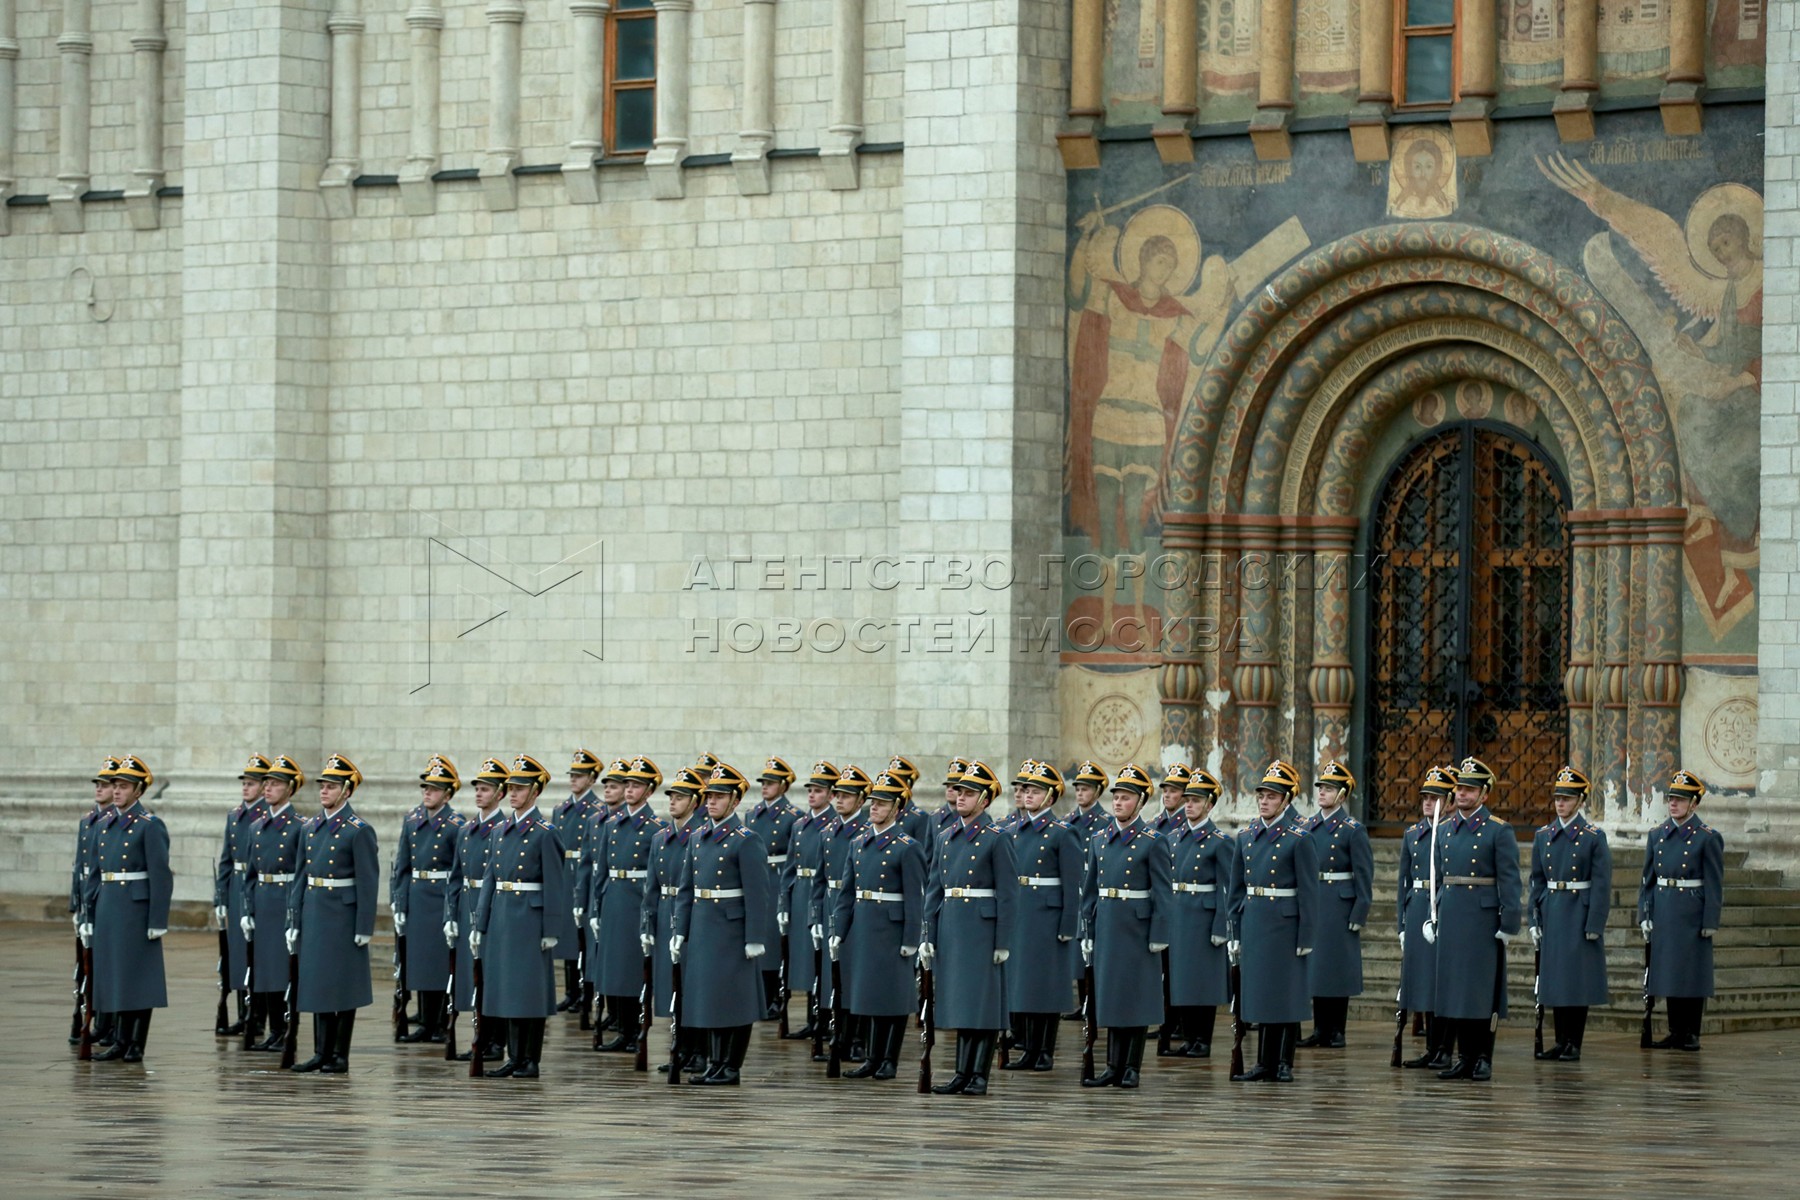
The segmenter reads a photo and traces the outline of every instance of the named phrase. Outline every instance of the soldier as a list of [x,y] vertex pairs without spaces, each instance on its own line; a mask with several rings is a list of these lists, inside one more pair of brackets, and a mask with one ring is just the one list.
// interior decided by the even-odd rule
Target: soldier
[[1166,955],[1171,1019],[1186,1043],[1175,1054],[1193,1058],[1209,1058],[1218,1005],[1229,1004],[1229,967],[1228,954],[1230,881],[1236,855],[1230,838],[1217,828],[1210,815],[1221,789],[1220,781],[1203,769],[1195,768],[1185,786],[1184,821],[1169,837],[1172,850],[1173,941]]
[[[584,823],[580,854],[572,881],[572,894],[578,901],[577,928],[584,938],[588,932],[587,920],[594,915],[586,910],[592,895],[595,877],[605,869],[607,837],[624,809],[630,764],[626,758],[614,758],[601,777],[601,801]],[[595,1022],[596,1046],[600,1044],[599,1034],[621,1026],[619,1014],[610,1012],[602,1003]],[[590,955],[585,964],[586,984],[597,986],[599,959]],[[566,1000],[558,1006],[559,1011],[565,1011]]]
[[1005,974],[1012,1031],[1021,1044],[1019,1054],[1001,1069],[1045,1071],[1053,1070],[1058,1016],[1071,999],[1072,982],[1082,967],[1075,938],[1079,932],[1081,884],[1086,865],[1085,846],[1076,831],[1054,817],[1054,805],[1063,788],[1063,777],[1051,763],[1029,759],[1021,764],[1014,782],[1019,818],[1010,831],[1019,892],[1008,948],[1013,951]]
[[214,869],[214,914],[226,936],[225,977],[232,982],[237,1006],[237,1022],[215,1028],[215,1036],[241,1037],[247,1020],[260,1025],[253,1014],[245,982],[247,966],[246,945],[240,924],[245,912],[245,876],[248,865],[248,833],[250,825],[267,810],[262,799],[262,783],[270,761],[259,753],[252,753],[244,770],[240,774],[241,800],[226,816],[221,847]]
[[1081,1083],[1085,1087],[1138,1088],[1148,1025],[1163,1018],[1163,952],[1168,949],[1173,908],[1170,846],[1140,819],[1143,804],[1152,786],[1150,775],[1136,764],[1123,766],[1112,788],[1113,823],[1090,840],[1082,893],[1083,931],[1082,954],[1094,967],[1094,1021],[1107,1028],[1107,1070]]
[[1439,821],[1457,779],[1454,768],[1434,766],[1428,770],[1421,786],[1422,819],[1404,833],[1400,852],[1397,903],[1397,925],[1402,957],[1399,1006],[1423,1014],[1426,1024],[1426,1047],[1423,1053],[1402,1063],[1403,1068],[1440,1070],[1450,1066],[1450,1023],[1435,1019],[1436,946],[1424,938],[1423,929],[1433,910],[1431,865],[1433,825]]
[[1160,786],[1161,805],[1153,820],[1147,821],[1151,830],[1161,836],[1167,837],[1185,825],[1185,789],[1191,777],[1191,768],[1185,763],[1177,762],[1166,767]]
[[[933,844],[954,829],[960,821],[954,799],[954,794],[963,775],[968,771],[969,762],[959,757],[952,759],[948,765],[944,786],[945,799],[942,807],[930,814],[930,828]],[[1015,801],[1015,814],[1018,809]]]
[[[306,781],[302,769],[287,755],[278,755],[266,765],[260,788],[264,809],[249,828],[244,913],[239,922],[251,961],[252,1011],[267,1015],[268,1038],[249,1047],[252,1051],[284,1052],[295,1031],[288,1028],[284,995],[290,982],[288,952],[283,938],[277,934],[286,928],[289,897],[297,876],[303,822],[293,808],[293,800]],[[259,926],[267,932],[260,940],[255,935]]]
[[1423,935],[1438,947],[1438,964],[1435,985],[1436,1017],[1453,1023],[1459,1056],[1452,1066],[1438,1072],[1438,1078],[1489,1081],[1496,1023],[1506,1015],[1506,944],[1519,933],[1521,921],[1517,841],[1511,827],[1491,814],[1485,804],[1496,776],[1482,761],[1469,756],[1459,766],[1454,796],[1457,812],[1438,833],[1438,876],[1440,892],[1434,921],[1427,921]]
[[[404,823],[396,853],[395,881],[390,896],[396,938],[406,938],[402,979],[418,986],[424,1020],[419,1028],[400,1035],[396,1041],[444,1043],[449,1001],[447,989],[451,967],[451,949],[435,936],[459,867],[457,847],[464,818],[448,806],[461,780],[450,758],[434,754],[420,777],[421,802],[416,817]],[[412,912],[420,913],[423,927],[417,936],[405,937]]]
[[759,961],[767,948],[760,939],[775,924],[773,887],[762,842],[734,814],[748,785],[741,772],[721,762],[706,781],[707,829],[694,837],[686,857],[673,917],[675,934],[670,941],[670,961],[684,966],[683,1024],[707,1031],[708,1069],[687,1079],[688,1084],[737,1086],[752,1028],[763,1009]]
[[884,770],[869,787],[869,825],[844,857],[838,877],[828,950],[833,961],[840,961],[847,1009],[870,1022],[867,1060],[846,1074],[847,1078],[894,1079],[907,1016],[915,1011],[917,999],[913,960],[921,940],[926,869],[922,845],[901,830],[897,823],[906,790],[904,781]]
[[85,942],[92,947],[95,1010],[114,1014],[115,1044],[93,1057],[94,1061],[142,1062],[152,1010],[168,1005],[161,939],[166,935],[173,887],[167,827],[159,817],[142,807],[142,797],[154,780],[151,771],[137,755],[122,755],[111,778],[111,810],[96,825],[92,870],[84,887]]
[[564,996],[557,1006],[557,1012],[576,1011],[585,1024],[590,1000],[587,986],[597,981],[591,948],[588,944],[588,915],[587,903],[592,889],[592,870],[587,858],[587,841],[592,827],[590,819],[601,802],[592,789],[599,770],[599,760],[588,749],[575,750],[568,772],[569,794],[546,819],[557,832],[563,850],[566,870],[573,885],[573,923],[577,935],[572,944],[563,947],[556,957],[563,962]]
[[[72,865],[69,910],[72,915],[78,946],[86,947],[90,939],[83,932],[92,919],[85,900],[86,882],[93,873],[99,824],[111,810],[112,779],[119,766],[118,758],[109,755],[92,781],[94,789],[92,807],[78,822],[75,853]],[[95,1044],[104,1048],[114,1045],[112,1014],[97,1011],[92,1017],[91,1031]],[[82,1041],[80,1027],[72,1027],[69,1044],[78,1044]],[[78,958],[77,982],[80,983],[80,966]]]
[[933,1094],[985,1095],[996,1041],[1009,1022],[1004,965],[1009,959],[1018,888],[1011,837],[998,831],[986,813],[1001,785],[992,768],[977,760],[971,763],[955,791],[959,822],[938,844],[933,867],[928,874],[924,940],[918,949],[922,968],[935,970],[935,1022],[957,1031],[957,1062],[951,1079],[932,1088]]
[[1714,937],[1720,922],[1723,897],[1723,837],[1698,818],[1697,808],[1706,791],[1705,783],[1687,770],[1677,770],[1667,788],[1669,818],[1648,835],[1637,910],[1641,931],[1648,944],[1647,995],[1666,998],[1669,1032],[1653,1046],[1697,1052],[1705,999],[1714,993]]
[[1348,814],[1347,804],[1356,782],[1342,761],[1332,760],[1323,767],[1314,785],[1320,811],[1307,820],[1305,828],[1314,843],[1318,861],[1318,880],[1314,951],[1307,961],[1308,987],[1312,997],[1314,1031],[1297,1043],[1303,1047],[1344,1048],[1349,1000],[1364,989],[1360,933],[1372,903],[1373,857],[1367,828]]
[[347,1073],[356,1010],[373,1002],[369,946],[372,940],[378,903],[379,855],[376,833],[350,807],[349,801],[362,779],[360,771],[345,757],[333,753],[318,779],[322,814],[305,823],[296,864],[296,876],[288,896],[286,939],[289,954],[299,954],[296,1011],[314,1013],[315,1054],[292,1068],[294,1072]]
[[507,1022],[510,1055],[504,1065],[486,1072],[486,1077],[538,1078],[546,1022],[557,1006],[553,949],[574,940],[572,905],[562,846],[553,827],[540,815],[537,802],[549,780],[549,772],[534,758],[521,754],[514,758],[507,779],[509,814],[489,851],[489,866],[478,898],[470,941],[472,954],[483,959],[482,1020],[497,1016]]
[[793,1041],[814,1038],[823,1010],[819,995],[819,952],[809,936],[815,893],[819,891],[824,842],[834,818],[831,802],[831,786],[836,782],[838,771],[828,760],[814,764],[806,785],[808,811],[793,823],[790,834],[788,863],[781,875],[777,909],[779,930],[786,937],[796,925],[800,934],[789,938],[787,966],[790,989],[808,994],[808,1019],[803,1027],[788,1034]]
[[[666,790],[670,816],[652,840],[646,868],[639,928],[639,947],[652,966],[654,1016],[668,1018],[673,1014],[673,976],[669,945],[674,933],[674,914],[681,878],[692,840],[705,822],[694,817],[705,781],[696,768],[681,768],[674,773]],[[703,1040],[685,1022],[678,1031],[683,1069],[704,1074],[707,1065],[702,1054]],[[669,1065],[663,1062],[656,1070],[666,1074]]]
[[923,850],[929,851],[932,824],[929,814],[923,812],[913,800],[913,792],[920,775],[918,768],[903,756],[895,755],[890,760],[885,772],[901,780],[903,787],[901,808],[897,821],[902,831],[920,843]]
[[[1089,839],[1106,825],[1110,817],[1106,806],[1099,803],[1099,797],[1107,790],[1109,779],[1107,773],[1091,760],[1084,760],[1071,771],[1071,786],[1077,805],[1063,821],[1076,834],[1083,856],[1084,870]],[[1079,982],[1085,979],[1085,968],[1079,956],[1072,956],[1073,981]],[[1083,1021],[1085,1014],[1078,1006],[1062,1015],[1062,1020]]]
[[[782,877],[789,862],[793,827],[800,814],[785,796],[795,780],[795,772],[780,757],[769,757],[757,781],[761,789],[760,799],[742,823],[763,842],[770,867],[772,892],[779,897]],[[781,1015],[782,968],[781,939],[786,933],[785,926],[764,931],[759,940],[766,942],[768,949],[759,965],[765,997],[765,1019],[778,1019]]]
[[609,1042],[594,1038],[594,1048],[603,1052],[637,1052],[642,1016],[640,1005],[643,977],[642,956],[639,943],[649,859],[654,838],[666,826],[649,805],[650,790],[661,783],[661,772],[653,762],[640,754],[628,763],[624,806],[616,819],[609,823],[603,858],[596,869],[586,906],[589,913],[589,955],[596,989],[615,1018],[618,1035]]
[[1589,1006],[1608,1002],[1608,990],[1603,936],[1611,904],[1611,866],[1609,845],[1604,831],[1586,820],[1580,811],[1592,785],[1583,773],[1566,764],[1553,780],[1552,800],[1556,819],[1536,832],[1533,844],[1527,912],[1531,936],[1538,955],[1537,1004],[1553,1009],[1554,1045],[1535,1052],[1537,1059],[1579,1062]]
[[[475,1010],[474,963],[470,948],[476,905],[500,837],[504,795],[510,771],[505,764],[492,757],[485,759],[472,780],[472,790],[478,814],[463,823],[457,832],[456,863],[444,901],[444,937],[455,955],[456,995],[452,998],[458,1013]],[[504,1019],[484,1018],[480,1023],[483,1062],[500,1059],[507,1041]],[[472,1052],[466,1049],[455,1056],[456,1061],[469,1061]]]
[[[822,836],[819,886],[814,890],[810,920],[810,932],[816,949],[824,956],[826,943],[833,932],[837,895],[842,886],[842,875],[855,842],[865,832],[867,825],[864,799],[871,782],[867,774],[853,764],[843,769],[832,786],[831,800],[835,815],[828,829]],[[821,959],[819,1008],[821,1012],[843,1006],[833,984],[833,975]],[[846,1057],[851,1057],[860,1038],[852,1032],[852,1023],[843,1023],[837,1030],[839,1044]]]
[[[402,819],[396,830],[396,846],[403,840],[406,825],[419,817],[423,810],[423,805],[415,805]],[[398,887],[401,862],[397,855],[390,863],[389,878],[389,894],[391,899]],[[424,1020],[424,1008],[422,994],[417,1001],[418,1011],[405,1017],[405,1021],[408,1026],[422,1024]]]
[[1316,920],[1318,861],[1314,842],[1301,827],[1291,803],[1300,783],[1296,768],[1280,759],[1268,765],[1255,791],[1259,817],[1237,835],[1238,848],[1231,883],[1232,940],[1228,951],[1240,964],[1239,1019],[1259,1026],[1258,1063],[1231,1078],[1235,1081],[1292,1082],[1293,1055],[1301,1024],[1310,1009],[1305,958],[1312,953]]

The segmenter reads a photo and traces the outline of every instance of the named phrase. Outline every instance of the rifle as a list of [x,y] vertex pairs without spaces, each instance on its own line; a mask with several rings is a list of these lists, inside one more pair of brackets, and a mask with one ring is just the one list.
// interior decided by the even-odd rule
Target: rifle
[[791,999],[788,965],[789,937],[784,931],[780,936],[779,987],[778,991],[780,1007],[778,1033],[779,1038],[787,1039],[790,1035],[790,1020],[788,1010]]
[[830,1015],[829,1046],[826,1076],[831,1079],[839,1078],[841,1073],[841,1037],[848,1032],[842,1018],[842,988],[840,963],[833,957],[830,963],[830,977],[833,999]]
[[1015,1045],[1015,1037],[1014,1032],[1011,1028],[1010,1014],[1008,1014],[1008,1027],[1002,1030],[999,1042],[999,1058],[1002,1069],[1008,1069],[1011,1057],[1011,1053]]
[[671,1085],[679,1084],[683,1062],[681,1050],[681,1012],[683,1003],[682,992],[682,969],[678,961],[671,966],[671,1014],[669,1028],[670,1057],[667,1082]]
[[406,975],[406,936],[396,931],[395,940],[394,969],[393,973],[396,984],[393,998],[392,1017],[394,1041],[401,1041],[408,1031],[409,1021],[407,1010],[412,998]]
[[1172,1054],[1173,1024],[1173,1015],[1170,1003],[1170,960],[1169,951],[1165,950],[1160,954],[1162,971],[1164,1018],[1158,1032],[1157,1057],[1167,1057]]
[[1534,988],[1535,1010],[1534,1055],[1542,1058],[1544,1045],[1543,1034],[1545,1009],[1541,997],[1541,947],[1534,948]]
[[227,996],[231,990],[228,975],[228,937],[223,921],[218,932],[219,950],[218,966],[219,982],[219,996],[215,1016],[215,1036],[226,1036],[230,1025],[227,1004]]
[[84,1009],[83,994],[85,980],[83,968],[83,950],[79,935],[75,935],[75,964],[72,976],[73,992],[73,1006],[69,1038],[72,1043],[78,1043],[81,1037],[82,1019]]
[[822,945],[815,948],[815,974],[812,989],[809,995],[809,1024],[812,1030],[812,1055],[815,1060],[825,1052],[825,1015],[822,1009],[822,996],[825,979],[825,953]]
[[255,1007],[254,968],[254,950],[252,938],[246,935],[246,969],[244,983],[244,991],[247,998],[243,1037],[242,1049],[249,1051],[255,1048],[256,1023],[254,1019]]
[[1644,1009],[1640,1037],[1640,1048],[1648,1049],[1653,1047],[1652,1024],[1656,998],[1650,993],[1651,944],[1646,940],[1644,951]]
[[93,956],[91,946],[83,946],[80,952],[81,958],[82,988],[81,997],[82,1013],[79,1037],[78,1060],[87,1061],[92,1059],[94,1000],[94,979]]
[[578,953],[576,963],[577,977],[579,981],[581,1010],[579,1016],[579,1030],[587,1031],[592,1028],[591,1012],[592,1002],[591,982],[588,980],[585,968],[585,957],[587,946],[587,934],[578,920],[577,928]]
[[281,1069],[291,1069],[295,1063],[299,1024],[298,995],[299,958],[297,953],[291,952],[289,956],[289,977],[285,1000],[287,1029],[280,1065]]
[[1237,962],[1229,966],[1228,979],[1231,1012],[1233,1016],[1233,1041],[1231,1055],[1230,1073],[1235,1076],[1244,1074],[1244,1056],[1243,1045],[1248,1027],[1242,1013],[1242,990],[1241,967]]
[[921,1038],[921,1054],[917,1090],[919,1094],[929,1094],[932,1086],[931,1057],[936,1038],[935,999],[934,977],[931,969],[922,967],[919,975]]
[[1098,1033],[1095,1009],[1095,974],[1091,961],[1086,966],[1080,987],[1084,1029],[1083,1055],[1081,1079],[1085,1082],[1095,1078],[1095,1045]]
[[484,1076],[484,1032],[482,1026],[481,1008],[484,997],[484,973],[481,959],[472,956],[472,977],[470,1078],[479,1078]]
[[453,943],[450,949],[449,964],[449,973],[446,989],[444,1030],[445,1034],[445,1061],[456,1061],[456,1034],[455,1029],[457,1018],[456,989],[456,948]]
[[1390,1061],[1390,1068],[1402,1068],[1403,1058],[1403,1044],[1408,1011],[1400,1002],[1400,992],[1397,991],[1396,999],[1397,1009],[1395,1032]]
[[653,1016],[653,957],[646,954],[643,959],[643,981],[640,996],[640,1007],[636,1057],[634,1061],[634,1071],[648,1073],[648,1045]]

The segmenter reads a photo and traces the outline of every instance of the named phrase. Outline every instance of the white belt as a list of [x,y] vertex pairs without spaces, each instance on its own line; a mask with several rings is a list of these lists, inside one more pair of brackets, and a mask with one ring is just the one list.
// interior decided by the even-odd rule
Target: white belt
[[647,869],[638,869],[636,870],[624,870],[610,873],[613,877],[631,880],[641,880],[647,878],[648,874]]
[[505,892],[540,892],[544,889],[542,882],[525,882],[501,881],[496,884],[497,890]]
[[294,873],[260,873],[255,881],[260,884],[280,884],[291,883],[296,877]]
[[337,889],[355,886],[355,878],[343,878],[309,877],[307,882],[309,886],[331,889]]
[[1060,886],[1063,882],[1060,877],[1043,877],[1019,876],[1018,881],[1021,886],[1042,887]]
[[810,878],[818,875],[818,869],[809,867],[798,867],[796,870],[796,876],[800,878]]
[[137,871],[133,872],[102,872],[101,877],[102,882],[123,882],[147,880],[149,876],[147,871]]
[[842,888],[843,884],[843,880],[827,880],[826,885],[828,889],[835,890]]
[[246,862],[233,862],[233,869],[235,873],[245,873],[248,865]]
[[88,878],[92,872],[91,867],[87,866],[82,866],[80,874],[83,879]]
[[470,879],[465,876],[465,888],[478,890],[483,884],[485,877]]
[[863,889],[857,889],[855,895],[857,900],[867,900],[877,902],[903,902],[905,898],[902,893],[885,892]]
[[448,870],[432,870],[428,871],[412,871],[412,877],[417,880],[426,881],[445,881],[449,879],[452,873]]
[[1579,880],[1577,881],[1549,881],[1546,885],[1549,890],[1558,891],[1570,891],[1589,890],[1592,885],[1592,880]]
[[1175,892],[1190,893],[1211,893],[1217,890],[1217,884],[1204,884],[1176,882],[1172,885]]
[[1411,886],[1413,890],[1428,890],[1430,885],[1428,880],[1413,880]]
[[1657,886],[1683,889],[1703,887],[1703,881],[1696,879],[1681,879],[1657,876]]
[[740,888],[728,889],[711,889],[697,888],[694,892],[695,898],[707,900],[720,900],[741,898],[745,895],[744,890]]
[[789,857],[786,853],[781,855],[772,855],[767,857],[766,861],[771,866],[785,865]]
[[1322,882],[1340,882],[1349,881],[1354,878],[1353,873],[1349,872],[1321,872],[1318,879]]
[[579,859],[581,852],[578,850],[565,850],[563,854],[565,859]]
[[1249,887],[1245,889],[1247,895],[1252,897],[1281,898],[1293,897],[1297,895],[1297,889],[1293,888],[1265,887]]
[[679,886],[667,885],[662,885],[660,890],[662,898],[673,898],[678,896],[680,891]]
[[996,896],[995,888],[975,888],[951,887],[945,889],[945,897],[950,898],[992,898]]
[[1149,899],[1152,893],[1148,890],[1137,890],[1114,888],[1099,888],[1096,894],[1099,898],[1110,899]]

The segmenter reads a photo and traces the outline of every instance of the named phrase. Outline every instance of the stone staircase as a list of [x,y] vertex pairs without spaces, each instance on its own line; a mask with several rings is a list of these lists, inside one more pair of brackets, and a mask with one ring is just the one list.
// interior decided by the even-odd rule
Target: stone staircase
[[[1779,871],[1745,866],[1747,852],[1728,850],[1725,855],[1725,902],[1715,948],[1715,997],[1707,1004],[1703,1033],[1734,1032],[1800,1027],[1800,887],[1790,886]],[[1606,933],[1611,1003],[1590,1012],[1590,1028],[1636,1030],[1642,1020],[1643,944],[1635,919],[1638,884],[1643,864],[1643,846],[1614,844],[1614,895]],[[1395,891],[1399,846],[1396,839],[1375,840],[1376,897],[1364,937],[1365,992],[1351,1007],[1358,1016],[1394,1018],[1400,951],[1396,935]],[[1527,934],[1509,947],[1510,1023],[1516,1027],[1533,1021],[1532,948]],[[1530,843],[1521,843],[1521,874],[1529,874]],[[1656,1019],[1657,1037],[1664,1032],[1664,1016],[1660,1002]]]

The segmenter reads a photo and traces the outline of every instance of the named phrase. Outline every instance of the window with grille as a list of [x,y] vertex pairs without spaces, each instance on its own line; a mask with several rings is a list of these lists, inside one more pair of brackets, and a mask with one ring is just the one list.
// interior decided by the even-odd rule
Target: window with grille
[[1396,106],[1413,108],[1449,105],[1456,100],[1457,63],[1460,49],[1458,26],[1460,0],[1397,0],[1394,95]]
[[628,155],[643,154],[652,148],[655,131],[656,30],[653,0],[616,0],[607,21],[606,56],[605,150],[608,154]]

